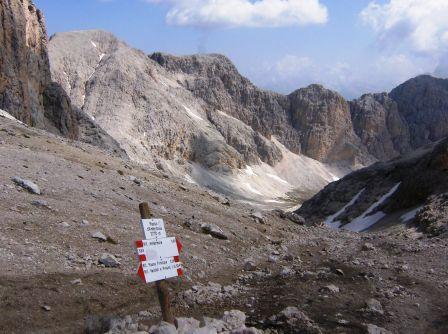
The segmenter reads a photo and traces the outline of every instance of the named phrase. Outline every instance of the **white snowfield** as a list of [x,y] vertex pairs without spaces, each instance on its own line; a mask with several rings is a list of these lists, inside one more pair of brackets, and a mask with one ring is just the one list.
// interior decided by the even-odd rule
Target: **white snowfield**
[[346,205],[337,212],[334,214],[330,216],[325,220],[325,224],[331,228],[336,229],[340,228],[341,224],[340,220],[339,222],[334,220],[339,217],[345,210],[353,205],[359,198],[364,191],[366,189],[364,188],[356,194]]
[[405,223],[415,218],[417,214],[423,207],[424,206],[420,206],[402,215],[400,218],[403,223]]
[[351,230],[349,231],[359,232],[364,231],[371,227],[387,215],[381,211],[376,212],[375,214],[371,215],[372,212],[381,205],[394,194],[399,187],[401,182],[395,185],[391,190],[384,195],[376,202],[372,205],[360,216],[356,218],[348,224],[344,225],[341,229]]

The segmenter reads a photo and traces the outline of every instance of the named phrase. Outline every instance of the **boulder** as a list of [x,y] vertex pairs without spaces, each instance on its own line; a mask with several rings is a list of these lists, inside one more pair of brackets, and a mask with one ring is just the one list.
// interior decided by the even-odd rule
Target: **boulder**
[[188,318],[180,317],[175,319],[175,323],[177,324],[177,330],[179,334],[190,334],[195,333],[195,330],[199,329],[200,325],[199,321],[193,318]]
[[160,324],[152,326],[149,330],[149,333],[154,334],[177,334],[178,332],[175,326],[169,323],[162,321]]
[[108,253],[104,253],[100,256],[99,261],[99,263],[104,265],[106,267],[116,267],[120,266],[120,262],[118,260],[114,255]]
[[202,224],[201,227],[203,233],[210,234],[212,237],[223,240],[227,240],[229,238],[228,237],[223,231],[223,230],[216,225],[214,224]]
[[36,184],[29,180],[23,179],[19,177],[15,177],[11,180],[19,186],[34,194],[41,195],[41,191],[37,184]]
[[98,231],[97,231],[91,234],[92,239],[93,238],[98,239],[98,240],[103,242],[107,241],[107,236],[105,236],[102,232]]

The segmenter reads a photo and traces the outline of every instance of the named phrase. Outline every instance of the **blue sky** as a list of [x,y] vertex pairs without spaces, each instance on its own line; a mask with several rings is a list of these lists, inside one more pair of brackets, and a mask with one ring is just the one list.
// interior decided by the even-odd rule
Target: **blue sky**
[[370,0],[78,0],[35,0],[36,5],[44,11],[49,35],[62,31],[90,29],[103,29],[111,32],[132,46],[147,52],[161,51],[176,54],[190,54],[200,52],[225,54],[233,61],[241,72],[259,86],[285,93],[316,82],[338,91],[348,98],[356,97],[366,92],[387,91],[407,79],[418,74],[436,72],[441,76],[445,76],[444,65],[448,69],[446,58],[448,43],[448,0],[384,0],[375,2]]

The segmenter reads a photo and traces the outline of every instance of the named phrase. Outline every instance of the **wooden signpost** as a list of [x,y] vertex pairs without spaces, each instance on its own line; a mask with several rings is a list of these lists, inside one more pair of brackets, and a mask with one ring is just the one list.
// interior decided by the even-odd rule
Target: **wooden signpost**
[[169,323],[174,324],[174,317],[171,311],[169,299],[169,292],[166,279],[183,275],[183,270],[179,258],[179,254],[182,248],[181,243],[175,238],[166,236],[163,219],[152,219],[152,215],[148,203],[141,203],[139,207],[142,220],[142,227],[145,240],[138,240],[136,243],[139,260],[138,274],[144,282],[148,283],[155,282],[162,311],[162,317],[164,321]]

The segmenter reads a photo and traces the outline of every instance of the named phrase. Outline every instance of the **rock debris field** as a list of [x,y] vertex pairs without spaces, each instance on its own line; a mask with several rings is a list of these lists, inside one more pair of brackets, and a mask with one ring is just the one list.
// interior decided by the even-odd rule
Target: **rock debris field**
[[[122,160],[91,146],[73,142],[0,117],[0,333],[11,333],[245,333],[448,333],[448,239],[444,236],[430,238],[414,230],[398,226],[384,232],[362,233],[335,231],[325,227],[305,227],[299,218],[277,212],[255,212],[251,207],[153,170]],[[169,235],[178,237],[184,245],[181,257],[186,273],[182,278],[170,280],[172,306],[178,321],[178,328],[160,322],[160,310],[153,285],[144,285],[136,275],[137,261],[133,242],[141,238],[138,204],[147,200],[156,217],[163,218]]]

